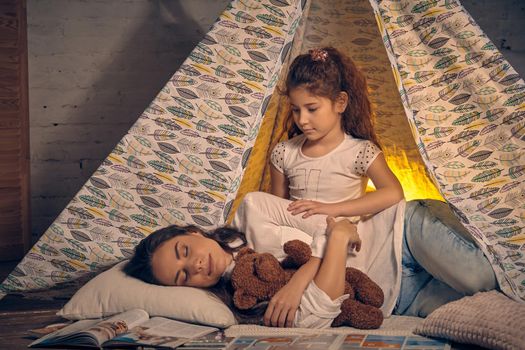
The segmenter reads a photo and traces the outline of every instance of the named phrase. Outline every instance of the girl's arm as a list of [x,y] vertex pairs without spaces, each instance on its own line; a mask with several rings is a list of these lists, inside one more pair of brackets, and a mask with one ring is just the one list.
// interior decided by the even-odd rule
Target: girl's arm
[[388,166],[382,153],[380,153],[368,168],[367,175],[372,181],[377,190],[368,192],[362,197],[337,203],[324,203],[308,200],[300,200],[292,202],[288,208],[294,216],[303,212],[303,218],[316,214],[323,214],[336,217],[339,216],[357,216],[377,213],[393,205],[404,198],[403,190],[398,180]]
[[332,217],[327,217],[327,231],[330,232],[323,260],[314,279],[315,284],[329,296],[333,300],[344,294],[345,286],[346,259],[348,252],[348,247],[356,238],[359,239],[356,226],[352,224],[347,220],[342,220],[336,223]]
[[270,164],[271,188],[271,193],[276,196],[287,199],[289,198],[289,194],[288,181],[284,174],[279,171],[273,164]]

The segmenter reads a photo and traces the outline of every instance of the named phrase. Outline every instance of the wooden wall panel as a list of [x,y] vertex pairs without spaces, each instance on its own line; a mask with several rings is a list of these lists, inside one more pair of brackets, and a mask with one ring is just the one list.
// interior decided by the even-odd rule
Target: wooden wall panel
[[29,247],[31,238],[29,220],[29,138],[28,105],[27,60],[26,6],[25,0],[0,0],[0,260],[12,260],[21,258]]

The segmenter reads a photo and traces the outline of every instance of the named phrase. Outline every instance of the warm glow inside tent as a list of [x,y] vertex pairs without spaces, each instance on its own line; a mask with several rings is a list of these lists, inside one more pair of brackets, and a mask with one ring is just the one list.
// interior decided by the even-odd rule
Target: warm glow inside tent
[[274,144],[285,137],[288,113],[283,97],[273,93],[291,58],[313,47],[334,46],[350,55],[366,74],[375,110],[376,128],[387,160],[402,184],[407,199],[430,198],[446,200],[482,248],[494,267],[502,290],[516,300],[525,300],[525,232],[524,151],[525,141],[525,84],[456,0],[393,1],[271,0],[238,0],[231,3],[209,32],[59,216],[0,287],[4,293],[18,293],[47,288],[72,281],[129,257],[139,240],[159,228],[172,224],[194,224],[208,228],[227,223],[244,192],[268,189],[267,157]]

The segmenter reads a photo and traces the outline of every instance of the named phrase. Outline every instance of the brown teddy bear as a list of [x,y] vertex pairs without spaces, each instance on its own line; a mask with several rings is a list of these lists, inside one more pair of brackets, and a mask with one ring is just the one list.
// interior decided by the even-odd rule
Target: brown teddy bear
[[[234,291],[233,302],[238,309],[245,310],[254,307],[257,303],[270,300],[276,292],[288,282],[296,269],[308,261],[311,255],[311,248],[305,243],[298,240],[293,240],[285,243],[284,250],[287,256],[281,263],[272,255],[268,253],[257,253],[249,248],[241,249],[235,259],[235,266],[232,272],[231,281]],[[340,315],[332,322],[332,326],[348,326],[361,329],[370,329],[379,328],[383,320],[383,315],[380,308],[384,300],[383,290],[365,274],[354,268],[347,267],[346,274],[345,294],[350,294],[349,298],[342,303]]]

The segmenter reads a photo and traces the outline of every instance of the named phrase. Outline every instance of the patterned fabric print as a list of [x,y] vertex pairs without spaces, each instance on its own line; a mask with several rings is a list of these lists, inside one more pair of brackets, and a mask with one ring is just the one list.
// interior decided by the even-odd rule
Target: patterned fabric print
[[525,248],[525,186],[525,168],[523,156],[525,147],[525,83],[456,0],[426,0],[417,2],[393,1],[372,2],[395,72],[399,90],[416,140],[427,166],[445,198],[456,210],[456,214],[475,237],[494,267],[501,287],[506,294],[518,300],[525,300],[525,259],[523,255]]
[[48,288],[58,283],[71,281],[91,271],[95,271],[130,256],[139,240],[159,228],[172,224],[194,224],[208,228],[220,225],[228,213],[242,177],[242,173],[259,128],[260,121],[278,77],[280,66],[288,50],[302,10],[301,1],[273,0],[263,1],[243,0],[232,2],[210,31],[191,53],[184,63],[98,169],[12,273],[0,286],[4,293],[25,291]]
[[250,157],[245,169],[243,178],[238,190],[237,195],[231,209],[226,222],[229,223],[233,220],[235,212],[240,204],[244,196],[249,192],[257,191],[270,192],[269,166],[268,158],[271,151],[276,143],[282,140],[287,133],[285,129],[286,121],[285,117],[283,121],[283,113],[279,113],[280,109],[284,104],[281,96],[275,92],[271,99],[265,114],[255,143],[251,151]]
[[391,73],[390,62],[375,20],[373,11],[368,0],[313,0],[309,10],[301,51],[303,53],[312,48],[322,46],[333,46],[349,55],[363,71],[366,75],[376,118],[375,123],[375,128],[388,163],[401,182],[407,199],[429,198],[443,200],[432,181],[428,176],[408,124],[395,81]]
[[[235,212],[246,193],[254,191],[270,192],[271,188],[269,161],[270,152],[277,143],[286,139],[289,126],[289,108],[286,98],[275,91],[267,107],[254,147],[252,148],[250,158],[247,164],[241,184],[237,192],[237,196],[233,204],[226,222],[230,224],[233,219]],[[295,32],[295,36],[288,54],[287,58],[282,65],[277,86],[281,86],[285,79],[288,69],[290,63],[300,52],[301,45],[309,9],[311,1],[306,1],[303,5],[301,18]]]

